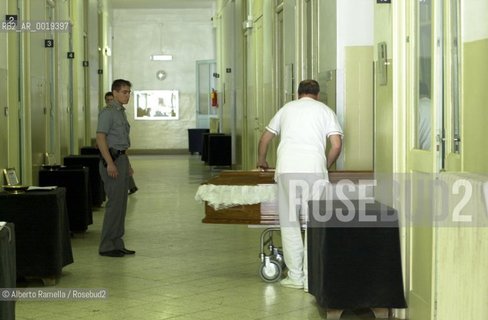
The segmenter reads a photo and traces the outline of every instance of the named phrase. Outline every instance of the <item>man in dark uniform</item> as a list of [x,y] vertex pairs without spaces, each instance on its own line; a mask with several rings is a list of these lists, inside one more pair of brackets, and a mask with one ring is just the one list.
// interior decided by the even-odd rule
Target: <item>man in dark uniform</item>
[[135,254],[135,251],[126,249],[123,239],[125,228],[125,221],[127,206],[129,183],[129,178],[133,173],[126,151],[130,146],[130,140],[129,136],[130,126],[127,120],[125,109],[123,105],[129,102],[131,91],[131,84],[128,80],[118,79],[113,82],[112,87],[112,91],[114,98],[99,114],[96,138],[98,147],[102,158],[100,162],[99,168],[108,200],[106,206],[99,249],[99,254],[103,256],[116,257],[122,257],[127,254]]
[[[128,191],[129,195],[134,193],[138,191],[138,187],[136,186],[135,181],[133,175],[129,177],[129,189]],[[104,98],[105,102],[105,106],[108,106],[114,99],[113,93],[110,91],[109,91],[105,93]]]

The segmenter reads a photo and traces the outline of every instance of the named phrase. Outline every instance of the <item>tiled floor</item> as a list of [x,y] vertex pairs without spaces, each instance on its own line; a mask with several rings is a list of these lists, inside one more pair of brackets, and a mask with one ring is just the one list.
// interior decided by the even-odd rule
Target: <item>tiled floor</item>
[[[319,319],[324,317],[315,302],[314,297],[300,290],[282,288],[278,283],[268,284],[259,279],[259,237],[262,229],[250,228],[244,225],[210,225],[200,223],[204,213],[203,205],[193,199],[199,184],[216,172],[203,165],[198,156],[135,156],[131,158],[139,191],[130,196],[125,239],[128,248],[137,250],[136,255],[119,258],[102,257],[98,255],[98,242],[104,209],[94,211],[94,222],[84,234],[76,234],[72,240],[75,263],[65,267],[55,287],[64,288],[107,288],[108,299],[95,300],[18,301],[16,305],[16,319],[22,320],[91,319],[134,319],[138,320],[167,319]],[[343,315],[343,319],[371,319],[367,315]],[[37,287],[40,283],[28,282],[28,287]]]

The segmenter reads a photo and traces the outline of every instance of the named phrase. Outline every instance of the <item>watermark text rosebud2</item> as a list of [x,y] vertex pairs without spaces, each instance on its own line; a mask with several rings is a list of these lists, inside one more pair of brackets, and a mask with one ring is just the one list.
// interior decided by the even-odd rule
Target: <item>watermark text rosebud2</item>
[[488,175],[468,173],[414,174],[403,173],[399,174],[375,174],[374,179],[354,180],[345,179],[331,183],[327,179],[319,178],[320,174],[308,173],[287,173],[278,176],[278,200],[281,227],[308,223],[308,227],[391,227],[395,225],[421,227],[488,227]]

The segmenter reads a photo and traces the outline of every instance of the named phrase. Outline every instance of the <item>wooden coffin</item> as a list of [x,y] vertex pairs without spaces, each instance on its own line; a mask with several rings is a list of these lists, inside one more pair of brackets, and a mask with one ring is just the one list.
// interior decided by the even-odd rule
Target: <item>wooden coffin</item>
[[[270,210],[261,210],[261,204],[244,205],[240,205],[224,209],[216,210],[205,202],[205,216],[202,220],[203,223],[222,224],[236,224],[259,225],[278,225],[278,220],[277,213]],[[208,180],[206,184],[223,185],[247,185],[270,184],[274,183],[274,172],[270,171],[266,172],[258,171],[222,171],[219,175]],[[366,180],[373,179],[373,172],[369,171],[331,171],[329,174],[329,179],[332,183],[336,183],[341,180],[348,179],[355,183],[361,180]]]
[[[205,223],[232,224],[261,224],[261,204],[245,205],[241,205],[223,209],[216,210],[205,202],[205,216],[201,222]],[[207,184],[222,185],[243,185],[274,184],[274,172],[250,171],[223,171],[217,176],[206,181]],[[277,219],[273,218],[268,219],[270,224]]]

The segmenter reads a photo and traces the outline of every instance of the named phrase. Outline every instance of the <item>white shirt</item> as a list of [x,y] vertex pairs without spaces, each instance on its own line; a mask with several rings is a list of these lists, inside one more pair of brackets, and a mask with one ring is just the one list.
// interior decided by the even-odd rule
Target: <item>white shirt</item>
[[280,141],[277,153],[278,157],[276,169],[276,175],[283,173],[316,173],[323,174],[327,178],[327,163],[326,154],[327,138],[331,135],[338,134],[343,135],[342,129],[335,114],[331,109],[321,102],[308,97],[303,98],[285,104],[275,115],[271,120],[266,129],[276,135],[280,135]]

